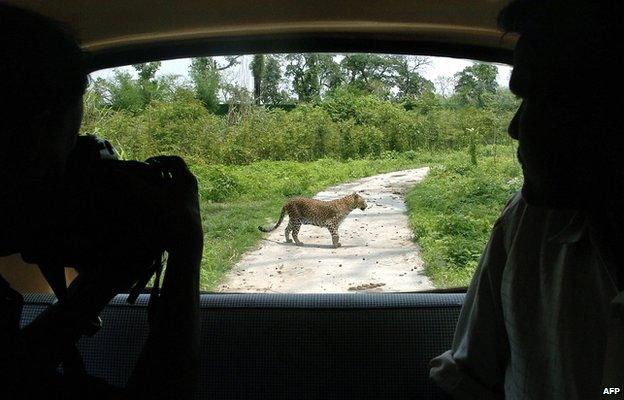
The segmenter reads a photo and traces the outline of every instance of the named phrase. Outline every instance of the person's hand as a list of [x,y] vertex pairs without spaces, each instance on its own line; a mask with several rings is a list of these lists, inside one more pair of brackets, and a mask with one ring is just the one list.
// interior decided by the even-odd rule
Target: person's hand
[[165,212],[162,216],[162,221],[171,239],[170,245],[175,248],[189,244],[197,245],[197,240],[202,241],[202,230],[199,203],[198,186],[196,178],[190,171],[182,158],[175,156],[159,156],[150,158],[145,162],[156,167],[162,174],[162,199]]
[[67,176],[65,184],[51,184],[48,192],[37,199],[45,198],[48,207],[28,207],[27,221],[31,221],[28,239],[21,250],[25,260],[32,262],[73,266],[83,272],[88,269],[123,270],[149,264],[162,251],[192,254],[201,254],[203,239],[199,207],[197,180],[180,157],[153,157],[145,163],[133,161],[102,161],[82,170],[76,170]]

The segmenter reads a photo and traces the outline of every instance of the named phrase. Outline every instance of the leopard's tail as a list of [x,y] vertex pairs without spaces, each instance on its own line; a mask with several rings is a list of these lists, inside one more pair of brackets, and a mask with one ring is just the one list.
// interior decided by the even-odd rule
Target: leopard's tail
[[283,207],[281,211],[281,213],[277,222],[272,228],[263,228],[262,226],[258,226],[258,229],[263,232],[270,232],[278,228],[279,226],[283,221],[286,211],[285,207]]

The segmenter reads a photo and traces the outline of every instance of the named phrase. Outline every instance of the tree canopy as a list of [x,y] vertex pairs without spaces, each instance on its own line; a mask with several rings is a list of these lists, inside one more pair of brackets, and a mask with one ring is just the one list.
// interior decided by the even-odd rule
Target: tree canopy
[[194,97],[210,112],[220,112],[223,104],[237,104],[249,97],[255,105],[274,106],[284,106],[289,104],[316,103],[336,94],[346,92],[358,95],[371,95],[383,100],[413,104],[433,104],[432,101],[447,101],[459,107],[486,107],[493,101],[500,101],[513,108],[515,101],[507,90],[499,87],[496,79],[498,71],[496,66],[484,63],[474,63],[452,76],[440,76],[433,82],[425,78],[424,71],[430,64],[430,58],[418,56],[392,55],[360,53],[343,55],[322,53],[292,53],[287,55],[271,54],[257,54],[252,57],[248,72],[253,80],[253,90],[249,93],[224,72],[241,63],[241,56],[193,58],[189,67],[188,77],[157,74],[162,64],[157,62],[133,65],[136,77],[128,70],[114,70],[112,78],[98,79],[91,85],[101,104],[116,110],[127,110],[134,113],[144,109],[150,102],[182,97]]

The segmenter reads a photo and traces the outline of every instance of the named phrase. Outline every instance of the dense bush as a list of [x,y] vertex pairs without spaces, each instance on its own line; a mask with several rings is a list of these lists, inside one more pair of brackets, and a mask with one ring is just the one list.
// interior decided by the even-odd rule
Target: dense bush
[[226,126],[223,119],[208,112],[199,101],[191,99],[185,99],[168,102],[153,101],[145,110],[138,114],[133,114],[126,111],[102,111],[97,108],[87,104],[85,108],[85,120],[82,127],[82,132],[88,134],[96,134],[109,140],[126,159],[143,159],[158,154],[179,154],[192,161],[200,159],[211,162],[218,162],[222,160],[223,137]]
[[252,107],[234,123],[228,123],[227,116],[216,115],[208,111],[199,100],[183,96],[167,102],[153,101],[140,112],[118,111],[97,106],[97,95],[86,96],[84,133],[95,133],[110,140],[127,159],[143,159],[158,153],[176,153],[192,161],[197,160],[229,165],[241,165],[263,160],[311,161],[326,158],[343,159],[376,158],[386,151],[402,152],[429,149],[459,149],[476,144],[508,144],[506,125],[511,116],[511,110],[492,107],[468,107],[456,108],[450,104],[445,105],[434,97],[403,104],[382,100],[372,95],[355,95],[349,92],[340,92],[316,104],[302,104],[289,111],[277,108]]

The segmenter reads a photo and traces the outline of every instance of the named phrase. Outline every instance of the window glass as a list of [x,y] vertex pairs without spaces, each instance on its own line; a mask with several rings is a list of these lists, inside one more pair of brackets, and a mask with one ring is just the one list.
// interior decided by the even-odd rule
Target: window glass
[[399,292],[466,286],[470,281],[493,224],[508,199],[522,185],[522,175],[515,156],[515,145],[505,131],[519,103],[507,88],[510,67],[456,59],[404,55],[295,53],[207,57],[154,62],[94,72],[86,98],[82,132],[108,139],[123,159],[143,160],[158,154],[182,155],[199,181],[205,236],[201,280],[202,290],[220,292],[314,292],[318,293]]

